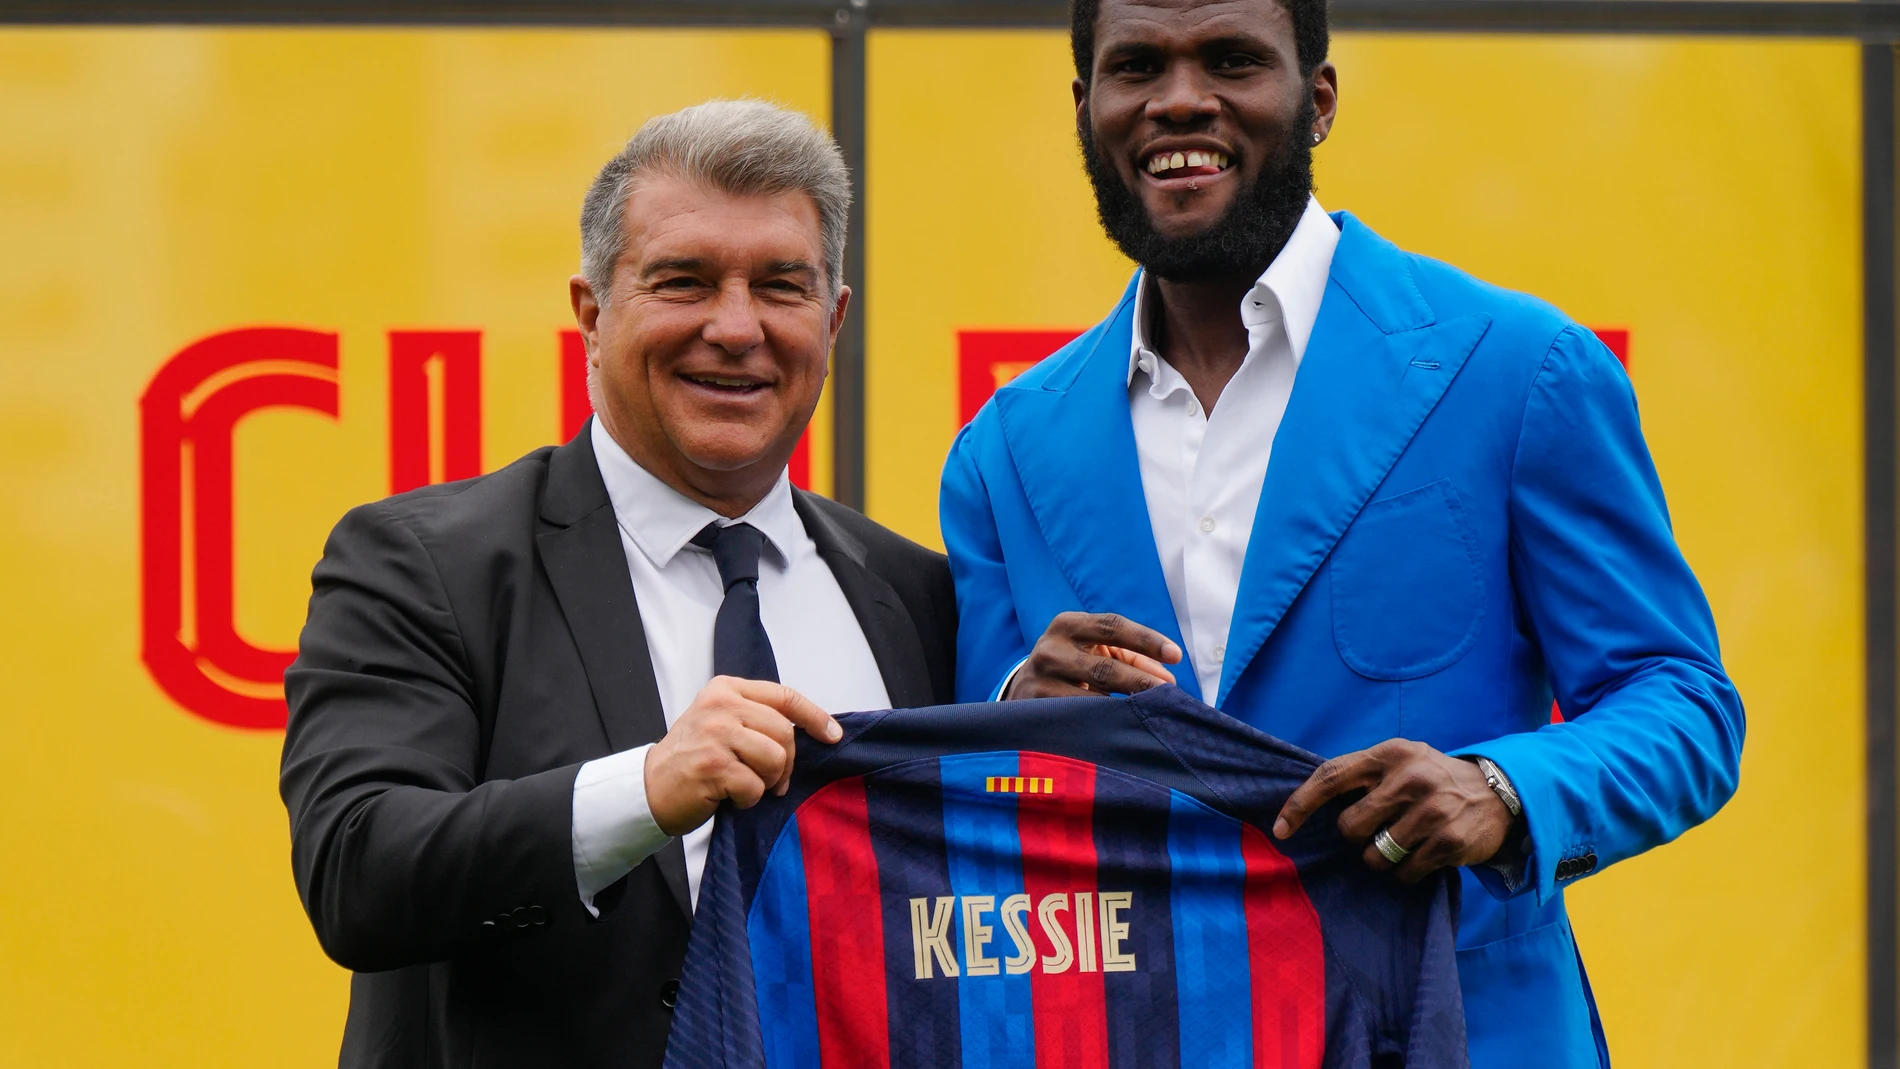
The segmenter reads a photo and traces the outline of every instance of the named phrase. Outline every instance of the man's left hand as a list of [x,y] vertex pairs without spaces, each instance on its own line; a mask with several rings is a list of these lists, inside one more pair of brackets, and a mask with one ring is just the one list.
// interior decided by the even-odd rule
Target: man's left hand
[[[1341,812],[1336,826],[1347,840],[1364,847],[1365,864],[1376,870],[1396,869],[1399,879],[1414,883],[1440,868],[1481,864],[1493,858],[1504,845],[1514,818],[1474,762],[1449,756],[1423,743],[1394,738],[1371,748],[1326,761],[1287,799],[1273,828],[1277,839],[1287,839],[1317,810],[1341,794],[1362,789],[1367,794]],[[1407,854],[1396,867],[1370,841],[1382,827]]]

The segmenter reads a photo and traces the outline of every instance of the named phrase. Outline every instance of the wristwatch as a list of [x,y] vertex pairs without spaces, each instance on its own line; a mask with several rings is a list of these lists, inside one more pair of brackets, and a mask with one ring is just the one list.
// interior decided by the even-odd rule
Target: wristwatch
[[1514,819],[1522,817],[1523,809],[1520,797],[1506,775],[1496,764],[1486,757],[1474,755],[1470,758],[1475,761],[1480,771],[1484,774],[1487,786],[1498,796]]

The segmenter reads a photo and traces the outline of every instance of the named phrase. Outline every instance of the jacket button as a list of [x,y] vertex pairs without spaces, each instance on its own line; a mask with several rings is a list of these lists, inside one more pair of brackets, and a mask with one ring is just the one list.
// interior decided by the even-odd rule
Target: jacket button
[[542,907],[536,905],[527,907],[530,923],[535,926],[540,926],[545,925],[548,921],[548,915],[546,910]]
[[1593,852],[1582,856],[1563,859],[1556,868],[1556,876],[1559,881],[1574,879],[1593,871],[1598,861],[1597,855]]
[[678,979],[669,979],[660,985],[660,993],[659,1000],[662,1007],[668,1010],[674,1009],[677,1002],[680,983]]

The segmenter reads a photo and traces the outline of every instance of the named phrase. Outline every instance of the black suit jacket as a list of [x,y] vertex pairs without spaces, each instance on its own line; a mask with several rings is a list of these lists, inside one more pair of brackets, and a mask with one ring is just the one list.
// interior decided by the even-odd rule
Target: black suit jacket
[[[290,712],[281,772],[297,886],[321,945],[334,960],[355,972],[340,1062],[344,1067],[659,1066],[690,915],[684,857],[676,841],[596,898],[599,920],[581,906],[571,851],[572,789],[581,763],[659,739],[666,724],[613,510],[586,430],[565,446],[542,449],[489,476],[412,492],[352,510],[336,527],[313,574],[313,594],[297,660],[284,677]],[[796,491],[796,510],[855,613],[897,708],[952,701],[956,602],[946,560],[833,502]]]

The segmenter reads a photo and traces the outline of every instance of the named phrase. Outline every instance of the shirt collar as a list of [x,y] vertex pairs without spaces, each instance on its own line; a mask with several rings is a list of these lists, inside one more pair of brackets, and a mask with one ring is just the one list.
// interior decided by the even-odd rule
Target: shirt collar
[[[1303,357],[1322,302],[1340,232],[1316,199],[1310,195],[1304,213],[1284,247],[1242,300],[1239,310],[1244,323],[1252,329],[1278,322],[1285,331],[1296,366]],[[1161,384],[1157,370],[1165,365],[1146,342],[1152,298],[1146,272],[1136,292],[1128,376],[1130,385],[1137,371],[1147,370],[1157,387]]]
[[708,523],[748,523],[760,531],[783,564],[790,561],[790,550],[802,528],[794,507],[788,474],[783,472],[767,495],[743,516],[730,521],[681,493],[636,463],[605,430],[598,418],[591,419],[590,434],[596,457],[618,524],[657,568],[664,568]]

